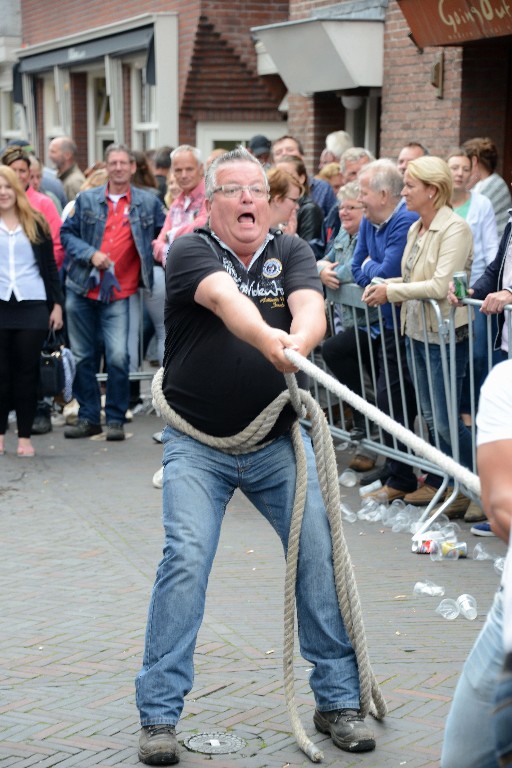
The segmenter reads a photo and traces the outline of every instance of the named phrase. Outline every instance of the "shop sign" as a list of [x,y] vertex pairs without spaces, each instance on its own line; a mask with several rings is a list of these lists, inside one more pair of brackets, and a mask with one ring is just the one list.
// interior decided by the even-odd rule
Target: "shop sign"
[[512,35],[512,0],[451,0],[397,0],[409,26],[415,43],[420,47],[462,44],[467,41]]

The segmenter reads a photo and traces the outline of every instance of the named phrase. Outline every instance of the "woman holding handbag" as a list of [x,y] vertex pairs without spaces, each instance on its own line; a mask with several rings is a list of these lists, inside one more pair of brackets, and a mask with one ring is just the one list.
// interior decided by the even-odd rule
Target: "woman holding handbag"
[[49,227],[43,215],[32,208],[15,172],[7,166],[0,164],[0,455],[4,454],[4,441],[9,411],[14,408],[17,417],[18,439],[17,456],[32,457],[36,454],[29,438],[36,407],[41,347],[50,329],[58,330],[63,326],[62,311],[63,297],[57,270]]

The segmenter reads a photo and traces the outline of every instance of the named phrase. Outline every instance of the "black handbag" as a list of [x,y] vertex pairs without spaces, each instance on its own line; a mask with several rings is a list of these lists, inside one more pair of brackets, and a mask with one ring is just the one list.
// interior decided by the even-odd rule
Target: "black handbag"
[[65,385],[65,378],[63,362],[61,350],[61,343],[57,338],[55,331],[51,328],[42,348],[40,358],[40,372],[38,393],[39,397],[55,397],[62,393]]

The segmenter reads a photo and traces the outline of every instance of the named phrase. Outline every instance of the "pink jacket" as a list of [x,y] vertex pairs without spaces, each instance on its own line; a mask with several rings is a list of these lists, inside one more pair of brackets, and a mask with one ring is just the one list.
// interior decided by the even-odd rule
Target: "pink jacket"
[[196,227],[200,227],[207,223],[208,215],[206,209],[205,182],[202,178],[201,181],[191,193],[186,196],[182,191],[171,205],[166,217],[164,225],[157,239],[152,242],[154,259],[165,266],[166,255],[168,248],[177,237],[192,232]]
[[27,196],[32,207],[44,215],[49,225],[54,249],[54,257],[59,270],[62,266],[65,254],[60,239],[61,218],[54,203],[48,196],[38,192],[30,186],[26,190]]

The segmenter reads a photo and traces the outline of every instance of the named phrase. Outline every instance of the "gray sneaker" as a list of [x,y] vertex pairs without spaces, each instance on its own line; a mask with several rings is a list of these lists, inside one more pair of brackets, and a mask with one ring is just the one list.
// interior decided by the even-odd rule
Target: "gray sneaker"
[[121,441],[125,440],[125,436],[123,424],[119,423],[112,422],[107,424],[106,433],[106,441]]
[[375,749],[375,740],[373,734],[364,723],[364,718],[358,710],[349,709],[320,712],[316,710],[313,718],[316,729],[321,732],[330,735],[335,745],[341,749],[351,752],[363,752]]
[[140,735],[138,753],[139,760],[143,763],[154,766],[171,765],[175,764],[179,762],[179,747],[174,726],[165,725],[153,725],[142,727]]

